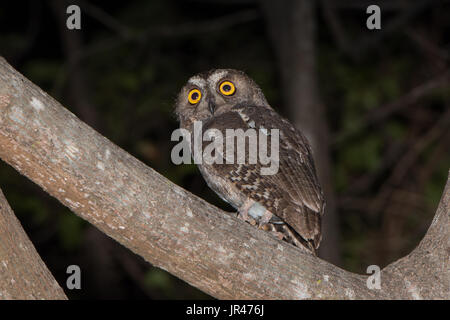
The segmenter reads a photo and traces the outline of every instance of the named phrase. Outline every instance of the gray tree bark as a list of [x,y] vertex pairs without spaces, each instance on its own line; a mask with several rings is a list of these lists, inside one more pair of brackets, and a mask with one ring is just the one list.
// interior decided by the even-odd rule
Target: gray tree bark
[[449,299],[448,285],[449,273],[447,265],[449,255],[448,242],[450,187],[448,182],[435,218],[425,238],[411,254],[381,271],[381,290],[370,290],[366,284],[367,276],[351,273],[307,253],[241,221],[232,214],[222,211],[174,184],[90,128],[57,102],[11,67],[4,59],[0,59],[0,157],[22,174],[32,180],[78,215],[152,264],[173,274],[216,298],[233,299]]
[[66,299],[64,292],[53,277],[40,257],[15,216],[1,190],[0,191],[0,300],[13,299]]

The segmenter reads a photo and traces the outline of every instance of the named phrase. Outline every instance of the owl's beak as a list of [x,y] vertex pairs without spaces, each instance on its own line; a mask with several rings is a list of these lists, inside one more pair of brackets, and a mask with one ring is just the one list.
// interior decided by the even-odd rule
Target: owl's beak
[[212,115],[214,115],[215,107],[215,103],[214,99],[210,99],[212,98],[208,99],[208,108],[210,111]]

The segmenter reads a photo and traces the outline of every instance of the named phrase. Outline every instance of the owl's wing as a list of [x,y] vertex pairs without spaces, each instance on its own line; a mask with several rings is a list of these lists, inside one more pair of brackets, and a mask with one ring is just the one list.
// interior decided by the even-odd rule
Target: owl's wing
[[[211,166],[216,173],[227,179],[249,198],[260,203],[275,215],[295,230],[302,238],[311,243],[314,248],[318,247],[321,240],[321,217],[324,207],[323,195],[317,179],[311,150],[305,137],[297,129],[271,109],[263,107],[247,106],[237,106],[230,111],[210,119],[205,125],[204,129],[213,128],[220,130],[225,136],[225,129],[245,129],[252,128],[269,133],[271,129],[279,129],[279,171],[272,175],[261,175],[261,169],[270,165],[262,166],[259,161],[255,164],[216,164]],[[270,150],[271,144],[271,137],[267,135],[267,149]]]

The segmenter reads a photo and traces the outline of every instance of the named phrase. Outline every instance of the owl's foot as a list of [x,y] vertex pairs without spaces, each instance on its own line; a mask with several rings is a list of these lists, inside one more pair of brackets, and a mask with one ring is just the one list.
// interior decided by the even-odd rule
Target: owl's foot
[[258,222],[258,227],[261,228],[265,225],[268,224],[271,219],[273,215],[270,211],[266,210],[265,210],[263,214],[260,218]]
[[268,224],[272,217],[272,213],[269,211],[259,203],[253,200],[248,200],[238,209],[238,217],[243,220],[253,225],[257,224],[260,229],[264,226]]
[[275,237],[279,239],[279,240],[283,240],[285,237],[286,236],[282,233],[277,231],[274,231],[274,233]]
[[[247,200],[238,210],[238,218],[239,218],[249,223],[254,226],[256,226],[260,229],[266,230],[268,228],[270,229],[271,224],[268,224],[274,215],[259,203],[255,201],[251,200]],[[283,237],[281,233],[276,236],[279,238],[281,234],[281,240]]]
[[237,213],[237,217],[247,222],[249,222],[250,218],[248,214],[249,209],[250,209],[255,202],[256,201],[251,200],[247,200],[239,209]]
[[280,240],[282,240],[286,237],[285,236],[282,232],[276,230],[275,226],[272,224],[268,223],[268,224],[263,225],[259,228],[261,229],[265,231],[266,231],[270,232],[273,236]]

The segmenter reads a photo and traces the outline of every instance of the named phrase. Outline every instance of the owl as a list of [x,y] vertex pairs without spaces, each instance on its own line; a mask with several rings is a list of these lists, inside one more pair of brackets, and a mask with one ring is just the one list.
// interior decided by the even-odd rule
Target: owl
[[[243,130],[254,129],[268,136],[277,128],[278,142],[277,171],[270,174],[261,174],[261,169],[265,166],[259,161],[249,161],[251,147],[243,150],[245,157],[244,161],[224,161],[215,163],[207,162],[199,162],[198,167],[208,186],[236,209],[238,217],[260,229],[266,230],[278,238],[316,255],[321,239],[321,220],[324,210],[324,197],[317,177],[311,149],[304,135],[288,121],[276,113],[268,103],[262,91],[254,81],[241,71],[229,69],[217,69],[198,74],[190,78],[177,97],[175,111],[181,127],[194,136],[194,124],[201,124],[202,132],[212,129],[226,136],[228,130]],[[221,151],[223,156],[228,148],[236,155],[242,146],[226,144]],[[210,142],[201,140],[201,148],[205,148]],[[258,144],[263,136],[259,134],[256,140]],[[191,155],[195,145],[191,142]],[[238,143],[224,138],[225,142]],[[274,143],[268,141],[267,148]]]

